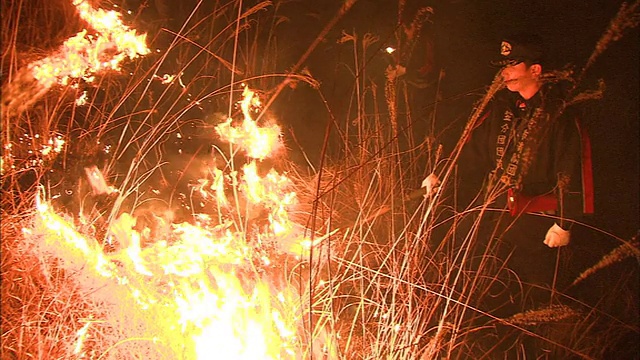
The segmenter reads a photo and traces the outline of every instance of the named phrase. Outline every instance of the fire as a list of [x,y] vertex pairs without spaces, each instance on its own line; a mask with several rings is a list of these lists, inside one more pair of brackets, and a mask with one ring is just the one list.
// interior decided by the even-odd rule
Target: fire
[[[227,229],[228,224],[210,228],[198,227],[186,223],[174,225],[172,232],[172,242],[160,241],[146,248],[141,248],[138,233],[130,228],[133,224],[130,215],[124,214],[109,228],[116,241],[127,244],[126,248],[112,254],[105,254],[96,242],[81,235],[63,218],[55,213],[49,205],[41,202],[38,206],[38,225],[31,234],[42,234],[44,239],[41,248],[63,260],[66,268],[81,275],[85,287],[96,290],[99,297],[119,313],[130,307],[132,313],[125,313],[122,323],[127,323],[138,316],[148,319],[157,329],[153,332],[160,342],[168,342],[175,354],[185,354],[186,359],[207,359],[215,356],[227,359],[280,359],[293,358],[298,352],[295,328],[297,317],[286,311],[286,306],[272,290],[270,283],[253,274],[240,276],[250,268],[250,255],[242,234],[234,233]],[[291,292],[288,300],[296,301]]]
[[[3,105],[3,116],[11,117],[16,116],[29,108],[55,85],[71,86],[77,89],[81,86],[79,80],[87,82],[94,82],[96,74],[109,70],[119,71],[124,60],[137,58],[150,52],[146,44],[146,34],[139,34],[134,30],[123,24],[118,12],[92,8],[86,0],[75,0],[74,4],[81,18],[86,21],[92,30],[85,29],[68,39],[51,55],[31,63],[20,69],[10,82],[4,84],[2,88]],[[80,91],[76,103],[79,106],[85,105],[88,101],[86,93]]]
[[216,130],[223,140],[240,147],[240,149],[246,152],[248,156],[254,159],[262,160],[269,156],[280,144],[280,128],[275,124],[268,127],[259,127],[251,116],[251,109],[260,105],[259,98],[246,86],[243,92],[244,99],[241,103],[241,107],[244,117],[241,127],[233,127],[231,118],[216,127]]
[[121,63],[126,59],[132,59],[150,52],[146,44],[146,34],[138,35],[136,31],[123,24],[118,12],[92,8],[86,0],[77,0],[73,2],[80,16],[96,33],[90,34],[86,29],[65,41],[57,53],[28,65],[34,77],[46,90],[56,84],[67,85],[73,79],[82,79],[88,82],[94,81],[94,74],[104,70],[120,70]]
[[[257,160],[266,156],[278,146],[279,134],[274,127],[266,130],[260,129],[250,117],[250,107],[259,105],[252,91],[245,89],[242,105],[245,118],[241,128],[233,128],[230,121],[217,129],[224,139],[245,150],[252,160],[238,173],[224,174],[222,170],[212,169],[213,180],[202,180],[199,191],[217,202],[218,222],[203,214],[196,223],[169,224],[165,233],[150,244],[143,245],[143,235],[134,229],[137,220],[125,212],[112,222],[107,231],[107,240],[116,247],[116,251],[106,252],[99,242],[80,233],[69,220],[57,214],[44,199],[43,191],[38,194],[36,205],[37,214],[34,229],[25,229],[25,235],[40,239],[40,250],[61,259],[64,268],[78,275],[78,281],[99,300],[112,308],[105,312],[121,318],[109,319],[128,328],[122,331],[131,337],[151,339],[159,348],[171,350],[166,358],[205,359],[298,359],[302,357],[302,339],[299,335],[303,316],[300,295],[295,287],[287,284],[282,268],[263,245],[274,244],[279,256],[301,255],[313,245],[304,235],[304,229],[289,218],[288,211],[297,203],[290,178],[272,169],[263,176],[259,174]],[[233,217],[242,211],[225,211],[237,206],[236,201],[224,195],[233,186],[243,198],[246,214],[259,207],[266,212],[266,225],[256,225],[251,232],[237,223],[250,221]],[[79,333],[75,354],[82,353],[81,346],[88,336],[88,323]],[[262,147],[258,154],[251,151],[256,147],[250,141],[255,141]],[[89,175],[98,176],[98,169],[89,169]],[[101,179],[99,189],[107,187]]]
[[76,355],[80,355],[82,349],[83,343],[86,337],[89,327],[91,324],[91,322],[87,322],[77,333],[77,338],[76,345],[74,349],[74,354]]
[[[265,241],[274,242],[281,251],[297,256],[307,256],[311,247],[317,243],[312,244],[304,235],[304,229],[291,221],[289,217],[289,210],[297,204],[296,193],[290,190],[293,186],[290,180],[285,174],[280,174],[274,169],[270,169],[266,176],[259,176],[258,171],[258,164],[255,160],[263,160],[275,152],[282,146],[280,128],[274,124],[270,126],[260,127],[252,117],[251,113],[253,108],[259,108],[261,101],[255,93],[246,86],[243,91],[243,99],[240,103],[243,115],[243,121],[240,127],[232,126],[233,119],[229,119],[215,128],[221,139],[237,146],[252,160],[243,166],[239,187],[250,205],[259,205],[265,207],[268,211],[269,231],[261,235],[261,240]],[[220,189],[224,187],[218,172],[214,182],[217,199],[223,197]],[[217,204],[228,204],[225,198]],[[229,183],[236,183],[232,176]]]

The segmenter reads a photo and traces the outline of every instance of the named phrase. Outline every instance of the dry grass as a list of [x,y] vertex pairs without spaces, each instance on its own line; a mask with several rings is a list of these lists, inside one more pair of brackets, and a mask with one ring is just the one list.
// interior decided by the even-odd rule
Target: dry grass
[[[195,8],[181,28],[163,32],[155,40],[164,50],[125,65],[130,75],[104,74],[95,85],[79,84],[92,101],[88,107],[74,104],[79,92],[65,87],[42,93],[22,70],[27,62],[55,49],[62,40],[82,28],[65,0],[38,3],[12,2],[3,17],[5,48],[3,55],[3,139],[2,256],[2,358],[164,359],[180,357],[181,340],[157,325],[157,319],[174,317],[157,309],[151,315],[123,310],[139,306],[123,287],[93,281],[100,278],[79,259],[75,264],[64,263],[65,247],[44,249],[42,234],[25,232],[22,228],[35,229],[34,206],[38,186],[44,186],[60,214],[65,213],[76,231],[109,256],[114,251],[104,241],[109,225],[123,213],[151,213],[147,218],[160,229],[150,240],[166,234],[162,225],[203,210],[216,218],[229,217],[246,233],[258,216],[252,217],[245,208],[222,214],[220,208],[197,207],[202,200],[185,182],[199,178],[203,166],[214,163],[223,169],[238,169],[245,159],[235,158],[212,137],[197,137],[204,132],[213,133],[213,112],[233,116],[236,110],[230,105],[237,97],[237,84],[246,81],[257,83],[271,96],[294,82],[309,85],[324,99],[317,81],[305,73],[277,74],[278,44],[273,34],[282,21],[277,10],[287,4],[263,2],[239,12],[235,1],[206,3]],[[284,265],[279,269],[241,269],[246,279],[274,270],[271,280],[286,288],[293,288],[299,310],[305,316],[299,327],[302,357],[348,359],[413,359],[501,357],[506,348],[513,355],[531,341],[561,357],[601,358],[638,333],[637,318],[628,320],[611,309],[637,310],[633,294],[624,294],[637,275],[621,279],[599,305],[589,305],[559,293],[562,304],[531,310],[519,293],[514,302],[523,312],[504,318],[497,316],[501,306],[491,303],[490,288],[508,289],[511,274],[494,255],[492,241],[482,247],[477,220],[492,210],[488,206],[453,212],[446,196],[452,192],[458,155],[485,104],[502,85],[496,80],[476,107],[452,155],[443,161],[431,141],[417,141],[410,115],[395,107],[407,90],[379,75],[366,76],[366,60],[379,44],[374,37],[352,34],[354,87],[351,104],[344,114],[328,114],[335,119],[338,151],[318,168],[307,173],[283,157],[271,163],[291,178],[301,203],[290,215],[321,243],[307,259],[278,258]],[[111,195],[95,196],[83,176],[85,166],[97,166],[119,191]],[[444,185],[434,197],[425,197],[415,191],[419,177],[434,170],[436,163]],[[68,140],[64,152],[42,157],[42,144],[58,136]],[[177,132],[214,145],[214,156],[176,139]],[[619,258],[626,243],[577,279],[576,283]],[[634,4],[619,15],[622,30],[630,27]],[[181,77],[166,86],[157,80],[167,72]],[[55,21],[60,11],[64,8],[65,27]],[[330,22],[310,49],[322,42]],[[37,12],[39,16],[24,18],[24,12]],[[536,284],[520,284],[525,292]],[[384,88],[385,99],[379,98],[378,88]],[[83,354],[75,352],[81,338]],[[174,153],[177,147],[189,155]],[[599,42],[597,54],[604,50]]]
[[543,323],[547,323],[556,322],[572,318],[580,315],[573,309],[563,305],[554,305],[546,308],[532,310],[528,310],[523,313],[516,314],[506,319],[509,322],[518,325],[537,325]]
[[595,264],[581,273],[574,281],[571,285],[575,285],[596,273],[600,270],[631,257],[635,257],[636,259],[640,259],[640,251],[638,248],[638,235],[628,242],[625,242],[611,251],[611,252],[605,255]]

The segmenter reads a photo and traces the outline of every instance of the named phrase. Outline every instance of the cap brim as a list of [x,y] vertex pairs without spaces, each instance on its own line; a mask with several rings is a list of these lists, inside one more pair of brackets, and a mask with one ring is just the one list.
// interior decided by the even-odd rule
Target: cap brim
[[500,67],[517,65],[525,60],[515,59],[510,59],[500,58],[502,59],[494,60],[490,61],[490,64],[495,67]]

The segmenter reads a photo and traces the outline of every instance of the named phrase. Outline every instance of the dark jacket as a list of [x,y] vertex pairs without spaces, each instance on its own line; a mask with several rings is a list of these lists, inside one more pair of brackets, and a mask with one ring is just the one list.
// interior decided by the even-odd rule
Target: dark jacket
[[[566,93],[562,85],[547,83],[531,99],[525,100],[518,94],[504,89],[497,93],[485,110],[464,149],[460,159],[460,166],[463,177],[471,178],[479,176],[483,177],[485,188],[498,181],[508,184],[511,189],[510,196],[520,200],[518,204],[512,203],[512,213],[535,211],[555,211],[568,219],[576,219],[586,212],[591,212],[591,205],[584,201],[585,192],[592,192],[590,178],[590,159],[585,159],[585,155],[590,155],[588,139],[579,122],[578,110],[565,105]],[[589,189],[582,185],[586,179]],[[526,207],[535,203],[541,206]]]

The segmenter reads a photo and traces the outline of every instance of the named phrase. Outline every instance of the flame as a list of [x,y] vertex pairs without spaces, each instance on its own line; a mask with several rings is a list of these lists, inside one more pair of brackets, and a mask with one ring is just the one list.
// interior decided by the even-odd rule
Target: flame
[[77,106],[81,106],[86,105],[88,97],[87,92],[88,91],[83,91],[83,93],[77,98],[75,102]]
[[84,168],[86,176],[92,188],[94,194],[110,194],[117,191],[113,186],[109,186],[101,171],[95,166],[86,167]]
[[82,348],[84,341],[86,338],[89,327],[91,324],[91,322],[86,322],[86,323],[81,329],[77,331],[76,336],[77,336],[76,345],[74,348],[74,354],[76,355],[80,355],[81,358],[84,357],[84,354],[81,354]]
[[[170,345],[176,354],[184,354],[187,359],[208,359],[214,357],[228,359],[288,359],[299,353],[295,327],[298,316],[288,312],[281,296],[275,295],[270,283],[256,275],[240,276],[250,268],[250,251],[243,234],[230,232],[228,224],[211,227],[200,227],[185,223],[172,226],[171,241],[160,241],[142,249],[139,235],[132,227],[134,219],[128,214],[121,215],[109,229],[110,237],[127,247],[112,254],[105,254],[95,241],[88,239],[75,230],[71,224],[53,211],[50,205],[39,198],[37,206],[38,220],[34,231],[24,231],[28,233],[45,235],[42,249],[64,260],[64,266],[86,280],[85,286],[102,291],[97,294],[125,314],[125,324],[140,313],[156,328],[152,333],[162,342]],[[290,291],[288,301],[295,301],[294,294]],[[133,304],[130,315],[124,311]]]
[[[282,269],[263,245],[272,243],[279,254],[301,256],[319,241],[313,243],[304,236],[304,228],[291,220],[288,214],[297,201],[292,182],[287,176],[272,169],[261,177],[255,158],[245,165],[240,172],[225,173],[217,168],[210,169],[213,179],[202,179],[198,190],[216,202],[219,211],[217,223],[204,214],[194,223],[169,224],[164,233],[143,246],[143,235],[135,229],[137,220],[128,213],[121,214],[108,226],[106,238],[117,249],[106,254],[99,242],[82,234],[66,219],[56,213],[40,191],[36,198],[36,219],[33,229],[25,229],[25,235],[40,238],[40,250],[62,259],[62,266],[77,274],[79,281],[97,299],[117,310],[105,312],[120,317],[111,321],[131,327],[123,330],[126,336],[151,339],[172,351],[166,358],[205,359],[298,359],[302,357],[302,337],[298,335],[304,315],[300,303],[301,297],[296,288],[287,284]],[[279,147],[279,130],[275,127],[260,129],[250,117],[250,107],[259,105],[252,91],[245,89],[242,107],[245,118],[241,128],[232,127],[230,122],[225,123],[226,139],[247,150],[255,148],[253,141],[262,146],[259,158]],[[266,210],[266,226],[255,226],[259,231],[248,232],[238,223],[246,223],[250,220],[233,218],[241,211],[232,211],[238,200],[225,196],[231,187],[242,197],[248,212],[257,207]],[[109,188],[97,168],[87,168],[87,174],[94,179],[94,191],[101,193]],[[86,339],[87,325],[83,332],[78,333],[78,350]]]
[[67,85],[71,79],[82,79],[91,83],[94,79],[94,74],[104,70],[112,70],[119,71],[121,63],[126,59],[132,59],[150,52],[146,44],[146,34],[138,35],[136,31],[123,24],[118,12],[92,8],[88,2],[83,0],[75,0],[74,4],[81,18],[87,22],[89,26],[95,30],[96,34],[89,34],[86,29],[65,41],[57,53],[53,55],[35,62],[29,65],[33,76],[46,90],[56,84]]
[[222,139],[234,145],[236,145],[250,157],[254,159],[262,160],[266,158],[271,154],[279,147],[281,134],[280,127],[274,124],[268,127],[259,127],[251,116],[251,108],[259,106],[260,104],[259,98],[246,86],[243,91],[244,100],[241,103],[241,107],[244,117],[241,127],[233,127],[231,117],[225,122],[216,126],[216,130]]
[[176,76],[176,75],[165,74],[162,76],[154,75],[153,78],[160,81],[163,84],[170,84],[175,80]]
[[[261,240],[274,243],[283,252],[300,257],[309,255],[310,248],[318,244],[306,238],[304,229],[290,220],[289,211],[297,205],[297,194],[291,190],[293,184],[285,174],[281,174],[271,168],[265,176],[259,176],[257,160],[261,160],[269,156],[282,147],[280,132],[280,128],[275,124],[263,127],[258,126],[251,116],[252,109],[260,107],[260,101],[255,92],[246,87],[243,91],[243,99],[240,103],[243,115],[243,121],[240,127],[233,127],[231,118],[216,127],[216,131],[222,139],[237,146],[246,153],[249,158],[255,159],[242,167],[241,177],[239,183],[239,188],[243,193],[249,205],[259,205],[267,209],[268,213],[267,218],[269,226],[269,231],[261,235]],[[223,197],[223,179],[219,172],[215,178],[215,192],[219,206],[228,205],[227,199]],[[228,181],[231,186],[235,186],[237,173],[231,173]]]

